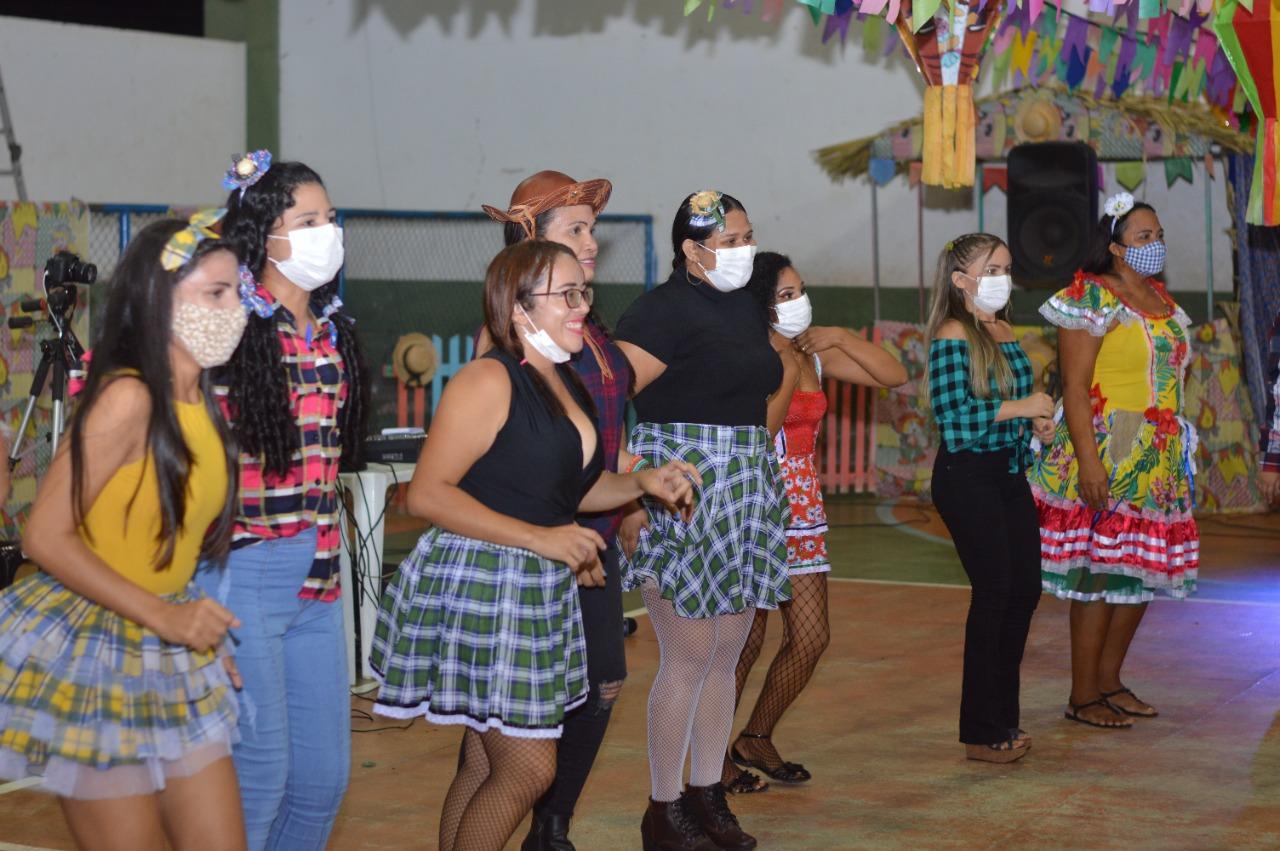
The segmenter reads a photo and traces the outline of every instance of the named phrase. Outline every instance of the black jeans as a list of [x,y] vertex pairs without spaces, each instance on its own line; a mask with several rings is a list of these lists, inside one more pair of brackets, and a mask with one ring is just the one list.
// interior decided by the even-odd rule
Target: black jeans
[[967,744],[994,744],[1007,740],[1019,724],[1019,670],[1032,616],[1040,597],[1040,544],[1038,515],[1025,475],[1010,472],[1010,452],[977,453],[965,452],[951,453],[940,449],[933,470],[932,494],[935,506],[950,532],[972,589],[966,628],[960,722],[960,741]]

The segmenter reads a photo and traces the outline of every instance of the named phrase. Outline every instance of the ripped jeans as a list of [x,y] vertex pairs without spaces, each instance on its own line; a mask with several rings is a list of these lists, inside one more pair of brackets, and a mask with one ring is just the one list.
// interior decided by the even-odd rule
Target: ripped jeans
[[341,603],[301,599],[297,595],[311,569],[317,539],[313,529],[292,538],[266,541],[233,551],[224,569],[202,565],[195,581],[209,594],[224,603],[243,624],[232,631],[236,640],[235,659],[242,676],[240,742],[233,749],[233,759],[239,782],[249,849],[324,849],[346,789],[350,767],[350,704],[346,668],[346,651]]

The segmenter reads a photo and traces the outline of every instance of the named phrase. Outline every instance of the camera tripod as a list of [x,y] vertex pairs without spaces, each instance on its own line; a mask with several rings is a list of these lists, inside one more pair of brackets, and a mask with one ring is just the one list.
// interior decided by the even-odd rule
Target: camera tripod
[[[27,430],[38,400],[51,374],[52,415],[50,435],[51,453],[56,455],[65,423],[65,407],[69,376],[79,374],[81,370],[80,362],[85,350],[70,326],[70,312],[76,301],[75,287],[68,285],[55,285],[47,288],[47,294],[43,304],[38,299],[25,301],[21,305],[24,310],[39,310],[41,306],[47,307],[48,319],[57,335],[40,342],[41,356],[33,376],[29,397],[19,428],[8,457],[10,470],[14,469],[20,457]],[[12,317],[8,322],[10,329],[34,326],[35,319],[28,317]]]

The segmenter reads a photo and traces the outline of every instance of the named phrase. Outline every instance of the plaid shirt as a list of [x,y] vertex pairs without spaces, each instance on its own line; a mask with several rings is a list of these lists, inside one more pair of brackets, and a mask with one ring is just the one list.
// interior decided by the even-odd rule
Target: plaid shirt
[[[989,397],[981,400],[973,395],[970,383],[969,345],[966,340],[935,339],[929,347],[929,384],[932,408],[946,449],[951,452],[969,451],[978,452],[1014,451],[1013,463],[1023,472],[1030,464],[1030,429],[1027,419],[1017,418],[995,422],[1002,400],[994,374],[991,379]],[[1029,359],[1017,342],[1006,342],[999,345],[1012,371],[1014,381],[1012,399],[1024,398],[1033,390],[1033,370]]]
[[[263,472],[263,458],[241,452],[237,515],[232,543],[233,550],[267,540],[292,537],[314,526],[317,531],[317,548],[311,572],[297,596],[331,602],[339,596],[339,538],[337,480],[341,450],[338,416],[349,392],[343,361],[330,333],[329,317],[321,317],[310,334],[298,333],[293,315],[281,304],[274,315],[285,366],[288,370],[292,413],[300,429],[301,447],[293,456],[291,470],[283,478]],[[216,385],[214,391],[229,422],[236,418],[228,403],[229,387]],[[259,285],[258,293],[272,303],[276,300]]]
[[1266,414],[1261,426],[1261,434],[1260,449],[1262,457],[1262,470],[1270,472],[1280,472],[1280,315],[1274,323],[1268,339],[1266,370],[1268,392],[1266,406]]
[[[605,469],[617,473],[618,454],[624,440],[627,395],[631,384],[631,369],[628,361],[619,348],[607,338],[602,328],[592,320],[585,324],[587,339],[582,352],[571,360],[571,364],[583,382],[597,409],[597,425],[602,445]],[[578,516],[579,523],[595,530],[608,542],[615,534],[621,522],[620,509],[611,512]],[[596,349],[602,354],[612,375],[606,378],[595,353]]]

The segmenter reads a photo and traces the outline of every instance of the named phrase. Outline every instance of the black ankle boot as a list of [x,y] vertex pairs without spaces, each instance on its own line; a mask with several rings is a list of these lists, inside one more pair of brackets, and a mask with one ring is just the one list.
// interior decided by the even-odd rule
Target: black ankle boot
[[521,851],[577,851],[568,837],[570,817],[554,814],[547,814],[540,817],[535,813],[532,820],[530,831],[521,846]]
[[687,811],[682,798],[669,802],[656,802],[651,799],[641,825],[643,851],[718,851],[719,846],[708,838]]
[[726,791],[723,782],[704,787],[688,786],[682,799],[689,813],[709,838],[721,849],[731,849],[735,851],[748,851],[757,847],[757,840],[742,830],[737,819],[727,806]]

